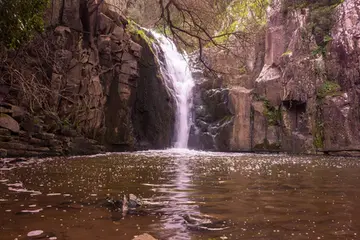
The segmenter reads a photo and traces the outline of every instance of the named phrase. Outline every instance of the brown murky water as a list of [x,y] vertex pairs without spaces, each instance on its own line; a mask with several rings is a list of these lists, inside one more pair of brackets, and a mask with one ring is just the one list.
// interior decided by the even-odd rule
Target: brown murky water
[[[360,232],[360,160],[355,158],[299,157],[280,155],[263,155],[210,153],[187,151],[150,151],[148,152],[128,153],[89,157],[48,159],[16,164],[7,164],[0,169],[0,239],[28,239],[27,234],[35,229],[44,231],[40,239],[88,240],[97,239],[131,239],[136,235],[147,232],[160,239],[303,239],[357,239]],[[124,216],[123,211],[115,211],[104,206],[105,199],[122,200],[124,195],[132,193],[142,198],[143,204],[141,208]]]

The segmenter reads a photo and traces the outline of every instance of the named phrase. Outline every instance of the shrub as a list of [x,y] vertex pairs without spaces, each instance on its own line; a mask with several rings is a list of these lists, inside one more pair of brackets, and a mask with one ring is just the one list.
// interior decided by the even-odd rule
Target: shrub
[[43,16],[45,11],[48,6],[49,0],[0,0],[0,13],[1,17],[0,22],[0,45],[9,49],[14,49],[31,40],[36,32],[42,32],[44,28],[44,20]]

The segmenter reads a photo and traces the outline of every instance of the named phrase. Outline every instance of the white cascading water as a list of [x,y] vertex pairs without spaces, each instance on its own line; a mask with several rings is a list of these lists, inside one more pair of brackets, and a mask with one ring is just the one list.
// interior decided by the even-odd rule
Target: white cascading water
[[[192,106],[192,90],[194,86],[194,81],[188,63],[188,58],[186,54],[181,54],[177,49],[174,43],[169,39],[162,35],[152,31],[152,35],[156,38],[157,42],[154,47],[157,52],[159,61],[161,66],[161,72],[167,82],[167,87],[176,99],[177,107],[176,113],[175,138],[176,140],[174,146],[176,148],[187,148],[191,123],[190,110]],[[164,61],[160,61],[161,51],[164,57]]]

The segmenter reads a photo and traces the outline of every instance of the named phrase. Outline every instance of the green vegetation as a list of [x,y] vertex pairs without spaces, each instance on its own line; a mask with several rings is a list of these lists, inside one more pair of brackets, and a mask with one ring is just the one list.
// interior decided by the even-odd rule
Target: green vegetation
[[223,117],[220,121],[221,122],[227,122],[231,120],[232,120],[233,116],[231,115],[227,115]]
[[128,23],[126,30],[137,40],[144,39],[148,44],[150,47],[155,40],[155,39],[151,37],[151,35],[146,33],[144,29],[140,28],[140,26],[133,21],[131,19]]
[[[262,26],[266,24],[266,9],[269,4],[269,0],[261,0],[257,1],[249,0],[235,0],[230,3],[225,12],[221,14],[217,17],[218,21],[223,23],[221,30],[217,33],[215,38],[213,40],[218,44],[223,44],[227,42],[229,38],[234,32],[239,31],[245,33],[249,31],[253,31],[255,26]],[[212,44],[207,45],[212,47]]]
[[272,126],[280,125],[281,119],[282,118],[281,109],[276,107],[272,106],[268,100],[263,100],[265,108],[264,113],[264,114],[266,118],[269,125]]
[[314,137],[313,139],[313,143],[316,149],[320,149],[324,147],[324,126],[323,122],[320,121],[321,117],[322,116],[319,116],[320,109],[318,109],[318,113],[317,115],[315,129],[313,129],[313,133]]
[[313,35],[315,36],[315,39],[317,43],[317,45],[324,47],[333,39],[330,36],[330,32],[333,25],[335,21],[334,16],[334,11],[335,7],[339,4],[335,4],[330,6],[325,6],[313,9],[310,13],[310,24],[309,26]]
[[[235,32],[238,25],[238,24],[236,21],[232,23],[227,27],[217,34],[217,38],[216,36],[213,40],[218,44],[223,44],[228,41],[229,38],[233,32]],[[210,46],[214,46],[211,44],[207,45]]]
[[339,84],[335,82],[331,81],[325,81],[317,90],[317,109],[315,126],[314,126],[312,131],[313,135],[313,143],[316,149],[320,149],[324,147],[324,124],[322,120],[323,119],[321,105],[322,107],[322,101],[325,97],[330,96],[335,96],[339,94],[341,90],[341,88]]
[[325,56],[326,54],[326,50],[325,46],[318,46],[317,48],[311,51],[311,55],[314,56],[319,55],[317,54],[322,54],[320,55]]
[[247,70],[245,66],[241,66],[239,69],[240,74],[246,74],[247,72]]
[[282,56],[291,56],[292,55],[292,51],[291,50],[287,50],[286,52],[281,55]]
[[324,143],[322,142],[324,141],[323,138],[323,130],[317,129],[316,133],[315,131],[314,139],[314,143],[313,141],[315,148],[319,149],[323,148]]
[[48,6],[49,0],[2,0],[0,3],[0,13],[1,17],[0,22],[0,46],[3,46],[9,49],[14,49],[31,40],[36,32],[42,32],[44,29],[44,20],[43,16],[45,11]]
[[263,113],[267,120],[269,126],[277,126],[281,124],[282,114],[281,110],[279,107],[275,107],[271,105],[270,101],[263,96],[257,95],[259,94],[254,94],[254,100],[263,102],[265,108]]
[[327,96],[333,96],[339,94],[339,93],[341,89],[340,85],[338,83],[331,81],[325,81],[319,88],[317,91],[317,97],[318,99],[322,99],[326,97]]
[[257,1],[249,0],[237,0],[232,2],[232,3],[229,7],[227,14],[238,17],[243,23],[248,23],[248,21],[256,21],[257,24],[264,25],[266,24],[266,9],[270,2],[269,0],[261,0]]

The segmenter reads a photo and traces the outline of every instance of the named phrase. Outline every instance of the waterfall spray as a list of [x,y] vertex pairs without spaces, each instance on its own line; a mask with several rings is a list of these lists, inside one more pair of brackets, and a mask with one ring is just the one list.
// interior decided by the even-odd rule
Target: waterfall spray
[[194,86],[194,83],[188,62],[188,56],[185,54],[181,54],[177,49],[174,43],[169,39],[162,35],[152,31],[152,35],[156,38],[159,47],[155,46],[154,47],[159,56],[160,50],[164,56],[164,61],[161,65],[161,72],[163,76],[168,83],[168,88],[171,88],[173,94],[176,100],[177,109],[176,110],[175,140],[174,148],[187,148],[191,123],[190,111],[192,106],[192,90]]

